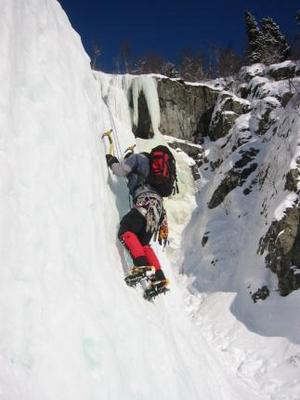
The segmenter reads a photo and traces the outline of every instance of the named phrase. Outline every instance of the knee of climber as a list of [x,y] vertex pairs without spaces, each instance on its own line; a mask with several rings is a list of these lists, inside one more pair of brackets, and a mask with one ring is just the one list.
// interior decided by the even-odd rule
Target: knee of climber
[[161,269],[160,263],[154,251],[150,245],[145,245],[144,247],[143,245],[144,252],[146,257],[149,264],[149,265],[154,266],[155,270],[157,270]]
[[137,259],[137,258],[145,256],[145,251],[138,238],[134,233],[130,231],[127,231],[122,234],[119,237],[121,241],[126,247],[129,251],[133,259]]

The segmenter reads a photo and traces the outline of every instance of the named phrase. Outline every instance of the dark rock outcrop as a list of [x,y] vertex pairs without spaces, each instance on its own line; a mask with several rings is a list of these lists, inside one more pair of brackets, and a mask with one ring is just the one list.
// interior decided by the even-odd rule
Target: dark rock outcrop
[[211,232],[205,232],[205,234],[203,235],[201,243],[204,248],[207,243],[209,238],[209,233]]
[[285,79],[291,79],[295,77],[296,73],[296,63],[291,61],[287,61],[280,64],[274,64],[267,68],[265,72],[269,76],[273,79],[277,81]]
[[287,209],[283,218],[279,221],[274,221],[271,225],[266,234],[260,241],[259,252],[262,255],[265,251],[269,252],[265,258],[267,268],[270,268],[278,277],[278,286],[281,295],[287,295],[293,291],[300,288],[300,211],[299,207],[296,203],[293,207]]
[[265,66],[262,64],[254,64],[250,68],[246,66],[241,68],[238,75],[238,79],[242,82],[248,82],[252,79],[257,76],[261,76],[264,74]]
[[245,152],[241,152],[243,155],[241,159],[236,162],[234,166],[227,174],[213,194],[208,204],[208,208],[212,209],[220,205],[224,200],[227,195],[238,186],[242,186],[245,182],[250,174],[256,170],[258,163],[253,162],[247,167],[246,167],[255,157],[260,150],[252,148]]
[[187,84],[182,81],[166,79],[158,79],[158,91],[161,113],[161,120],[160,131],[164,134],[198,143],[200,138],[207,135],[211,118],[220,90],[216,89],[204,84],[198,85],[193,85]]
[[248,102],[235,96],[228,92],[224,92],[219,95],[217,103],[210,123],[209,132],[209,136],[211,140],[216,140],[227,135],[229,131],[233,126],[236,119],[242,114],[249,112],[250,106]]
[[300,177],[299,170],[296,168],[289,171],[286,176],[286,180],[284,189],[296,193],[298,189],[298,184]]
[[198,145],[193,144],[193,143],[177,141],[168,141],[168,145],[175,150],[178,149],[182,150],[184,152],[195,161],[195,164],[191,166],[192,173],[194,178],[194,180],[198,180],[200,178],[199,171],[199,167],[203,164],[204,160],[204,151],[202,147]]
[[253,301],[255,303],[260,300],[265,300],[270,294],[270,292],[267,286],[264,285],[264,286],[260,288],[254,293],[250,293]]

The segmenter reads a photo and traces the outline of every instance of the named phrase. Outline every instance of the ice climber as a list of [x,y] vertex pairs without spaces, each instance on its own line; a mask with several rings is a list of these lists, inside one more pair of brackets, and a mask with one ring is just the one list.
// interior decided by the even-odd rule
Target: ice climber
[[[130,153],[121,163],[116,157],[109,154],[106,155],[107,163],[114,175],[127,177],[127,184],[132,200],[132,209],[121,219],[118,235],[119,239],[129,252],[132,258],[136,270],[150,270],[152,266],[155,271],[150,277],[151,285],[167,286],[167,281],[158,259],[150,244],[152,237],[158,237],[159,243],[165,246],[168,240],[168,233],[167,216],[163,204],[163,196],[168,195],[173,187],[176,178],[175,161],[170,151],[164,146],[157,146],[150,154],[146,153]],[[164,180],[159,176],[160,174],[171,175]],[[173,160],[174,166],[170,168],[170,160]],[[160,167],[161,172],[158,171]]]

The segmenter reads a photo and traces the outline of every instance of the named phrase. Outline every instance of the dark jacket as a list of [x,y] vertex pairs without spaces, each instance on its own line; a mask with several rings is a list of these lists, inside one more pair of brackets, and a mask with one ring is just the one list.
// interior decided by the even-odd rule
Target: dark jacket
[[163,199],[153,187],[145,183],[145,181],[149,174],[150,170],[150,166],[149,159],[146,154],[139,153],[137,154],[132,154],[122,162],[118,162],[117,160],[110,165],[111,170],[115,175],[127,177],[127,185],[133,200],[133,207],[137,209],[146,219],[147,223],[147,229],[154,230],[158,229],[158,227],[163,219],[167,217],[163,205]]
[[131,196],[134,200],[139,194],[146,192],[153,192],[158,193],[149,185],[145,184],[145,181],[149,174],[150,170],[149,160],[147,156],[141,152],[137,154],[133,154],[128,157],[123,161],[114,163],[111,166],[112,171],[115,175],[120,176],[126,176],[128,181],[127,184]]

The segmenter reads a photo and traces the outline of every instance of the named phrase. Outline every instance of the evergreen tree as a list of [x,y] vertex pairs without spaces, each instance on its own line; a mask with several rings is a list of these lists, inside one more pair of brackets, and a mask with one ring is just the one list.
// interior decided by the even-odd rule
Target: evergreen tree
[[287,59],[290,53],[290,47],[286,39],[280,30],[279,26],[274,22],[272,18],[268,17],[261,20],[261,27],[260,29],[253,15],[248,10],[245,14],[246,31],[248,38],[248,44],[246,54],[247,61],[251,64],[258,62],[268,64],[281,62]]
[[248,11],[246,11],[245,14],[246,33],[248,38],[248,43],[246,53],[246,60],[251,64],[258,62],[260,62],[262,56],[261,52],[260,39],[260,31],[258,27],[258,25],[254,16]]
[[260,37],[259,44],[262,50],[262,57],[261,62],[266,64],[270,64],[284,61],[288,58],[290,51],[290,47],[287,41],[284,36],[280,31],[279,26],[274,22],[272,18],[268,17],[261,20],[261,33]]

